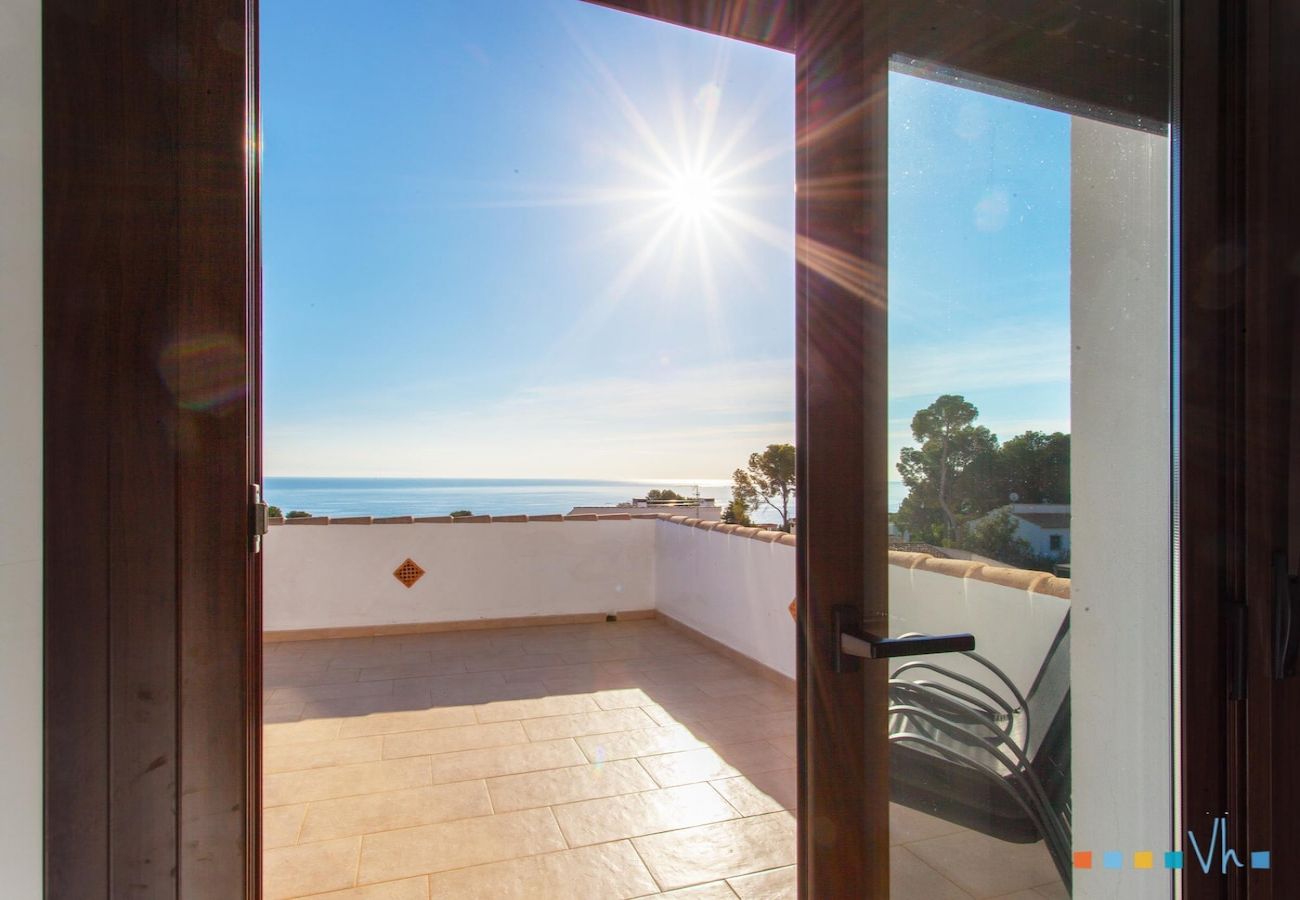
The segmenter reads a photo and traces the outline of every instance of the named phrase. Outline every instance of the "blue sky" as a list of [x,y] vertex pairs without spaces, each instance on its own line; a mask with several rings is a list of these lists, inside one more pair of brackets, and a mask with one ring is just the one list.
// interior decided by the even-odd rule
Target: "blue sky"
[[[723,479],[756,448],[793,438],[794,63],[790,56],[567,0],[352,4],[276,0],[262,5],[266,471],[273,475],[343,475]],[[1027,426],[1068,428],[1068,120],[1063,116],[895,75],[891,100],[891,394],[891,458],[913,412],[942,391],[965,392],[1004,437]]]
[[911,443],[910,422],[914,413],[943,393],[961,394],[980,408],[980,420],[1003,440],[1030,429],[1069,432],[1070,128],[1068,115],[894,72],[890,78],[889,233],[890,460],[897,461],[899,448]]

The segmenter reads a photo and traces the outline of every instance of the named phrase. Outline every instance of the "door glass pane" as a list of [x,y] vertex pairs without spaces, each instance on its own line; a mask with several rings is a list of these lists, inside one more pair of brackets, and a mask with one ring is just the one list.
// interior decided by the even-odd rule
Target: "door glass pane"
[[1010,895],[1151,896],[1168,890],[1172,820],[1171,463],[1168,136],[1164,127],[1136,117],[1105,116],[1028,92],[999,88],[897,58],[889,77],[889,619],[891,636],[970,632],[977,650],[890,660],[891,871],[894,897]]

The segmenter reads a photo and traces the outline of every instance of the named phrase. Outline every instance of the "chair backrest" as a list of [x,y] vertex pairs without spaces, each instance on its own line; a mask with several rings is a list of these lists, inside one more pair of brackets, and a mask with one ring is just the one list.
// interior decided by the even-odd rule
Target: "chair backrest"
[[1070,818],[1070,771],[1071,749],[1070,706],[1070,618],[1067,614],[1026,699],[1034,726],[1026,752],[1032,767],[1052,802],[1055,811]]

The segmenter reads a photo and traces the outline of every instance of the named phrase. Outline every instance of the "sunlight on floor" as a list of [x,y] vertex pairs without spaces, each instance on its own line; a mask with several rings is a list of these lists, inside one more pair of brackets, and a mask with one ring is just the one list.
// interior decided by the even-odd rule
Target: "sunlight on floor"
[[[644,621],[267,644],[266,653],[264,792],[265,894],[267,898],[320,897],[354,900],[425,900],[432,897],[474,898],[795,897],[795,692],[756,676],[660,622]],[[896,805],[891,817],[895,898],[1064,897],[1042,845],[1008,845]]]

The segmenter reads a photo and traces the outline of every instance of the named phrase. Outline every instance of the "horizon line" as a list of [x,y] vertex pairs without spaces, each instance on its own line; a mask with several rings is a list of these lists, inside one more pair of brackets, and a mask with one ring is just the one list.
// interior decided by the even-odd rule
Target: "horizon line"
[[474,475],[376,474],[305,474],[263,473],[263,478],[365,479],[408,479],[480,481],[499,480],[552,481],[604,481],[616,483],[625,483],[702,484],[711,482],[730,483],[732,478],[715,476],[678,478],[616,476],[601,477],[570,475]]

